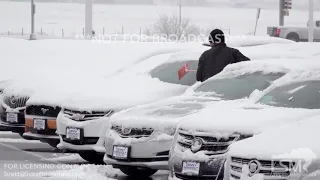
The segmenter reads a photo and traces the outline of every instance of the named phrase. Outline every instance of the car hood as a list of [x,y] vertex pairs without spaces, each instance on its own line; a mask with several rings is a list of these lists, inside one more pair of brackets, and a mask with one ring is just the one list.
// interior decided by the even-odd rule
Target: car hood
[[113,115],[111,119],[112,124],[129,127],[140,127],[144,126],[150,128],[150,127],[155,128],[160,125],[176,126],[177,123],[181,117],[187,116],[198,112],[202,109],[206,107],[207,104],[214,103],[220,100],[216,98],[205,97],[189,96],[182,95],[178,96],[139,106],[131,108]]
[[146,75],[139,75],[132,77],[127,76],[125,77],[118,77],[101,80],[93,82],[81,83],[81,86],[69,87],[71,89],[64,89],[59,93],[55,90],[38,91],[29,99],[28,104],[49,104],[58,105],[65,108],[82,111],[93,110],[103,111],[106,110],[115,110],[115,111],[132,107],[138,105],[151,102],[181,94],[186,90],[188,86],[166,83],[154,78],[152,78]]
[[320,137],[320,133],[319,129],[320,125],[320,114],[319,115],[313,116],[291,123],[286,124],[252,137],[238,142],[230,146],[230,150],[229,154],[232,156],[241,157],[252,159],[257,158],[255,159],[275,160],[292,159],[290,160],[299,159],[312,160],[319,159],[316,157],[320,157],[320,146],[317,142],[317,138]]
[[194,114],[184,118],[179,125],[178,128],[189,131],[190,133],[199,132],[220,133],[231,133],[229,134],[239,133],[245,135],[252,135],[260,133],[271,128],[277,127],[284,124],[300,120],[307,117],[317,114],[320,111],[315,110],[292,108],[273,107],[260,105],[250,105],[246,104],[241,107],[237,108],[231,108],[231,109],[227,106],[220,106],[216,104],[212,106],[205,109],[200,113]]

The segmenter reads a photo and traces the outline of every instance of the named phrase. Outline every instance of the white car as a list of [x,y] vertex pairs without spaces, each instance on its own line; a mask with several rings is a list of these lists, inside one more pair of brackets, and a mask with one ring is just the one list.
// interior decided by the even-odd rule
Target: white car
[[[267,129],[274,128],[287,123],[297,121],[310,116],[320,113],[320,107],[317,99],[319,91],[319,70],[295,70],[283,77],[277,80],[268,88],[263,93],[264,95],[259,97],[256,103],[243,104],[231,109],[225,106],[219,108],[219,103],[213,106],[204,110],[198,114],[189,116],[182,121],[178,126],[171,152],[169,163],[170,169],[170,178],[176,177],[180,179],[191,178],[210,178],[223,177],[223,165],[230,145],[235,142],[251,137],[262,132]],[[234,167],[231,172],[232,177],[239,179],[238,167]]]
[[[180,118],[196,113],[210,104],[216,103],[219,101],[231,102],[227,107],[231,107],[232,103],[246,101],[249,96],[255,89],[262,90],[266,89],[272,82],[286,74],[290,69],[285,67],[289,61],[267,60],[251,61],[234,64],[228,66],[220,73],[202,83],[198,83],[189,89],[183,95],[131,108],[115,114],[110,119],[110,128],[107,133],[106,144],[106,153],[104,159],[106,163],[118,168],[127,175],[134,176],[140,175],[149,176],[160,170],[168,170],[169,151],[172,143],[177,124],[179,123]],[[197,121],[193,123],[197,124]]]
[[[276,179],[295,180],[315,180],[320,179],[320,144],[315,142],[315,138],[320,137],[320,130],[319,132],[320,123],[319,119],[320,115],[309,118],[303,120],[287,124],[264,132],[251,138],[231,144],[226,163],[225,180],[237,179],[256,180]],[[312,85],[317,86],[316,91],[312,93],[317,99],[319,96],[320,81]],[[316,108],[320,109],[319,102]]]
[[188,73],[183,79],[179,80],[177,70],[189,62],[190,69],[196,69],[198,64],[199,52],[185,51],[179,52],[156,55],[145,60],[137,64],[131,68],[118,75],[109,78],[103,83],[94,87],[90,87],[84,91],[80,89],[81,93],[76,93],[60,102],[63,104],[63,109],[57,117],[57,130],[60,137],[60,143],[57,147],[63,150],[77,151],[82,158],[92,163],[103,163],[103,157],[105,153],[104,140],[108,125],[108,120],[111,115],[118,111],[138,105],[182,94],[185,90],[196,82],[195,72]]

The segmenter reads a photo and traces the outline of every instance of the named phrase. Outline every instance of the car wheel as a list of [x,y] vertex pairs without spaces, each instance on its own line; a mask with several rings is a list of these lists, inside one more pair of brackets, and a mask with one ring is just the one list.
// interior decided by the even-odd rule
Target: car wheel
[[88,152],[79,152],[78,154],[85,160],[92,164],[100,165],[104,165],[105,164],[103,160],[104,154],[99,153],[92,151]]
[[19,134],[23,139],[28,140],[33,140],[33,138],[29,137],[24,137],[23,134],[25,133],[21,132]]
[[52,147],[57,148],[57,145],[61,142],[58,140],[50,140],[46,142],[48,143],[46,144],[48,144]]
[[159,170],[155,170],[147,168],[139,167],[128,166],[124,166],[119,168],[123,173],[129,176],[136,177],[147,177],[151,176],[157,172]]
[[297,42],[301,41],[300,40],[300,38],[298,34],[296,33],[290,33],[287,35],[287,39]]

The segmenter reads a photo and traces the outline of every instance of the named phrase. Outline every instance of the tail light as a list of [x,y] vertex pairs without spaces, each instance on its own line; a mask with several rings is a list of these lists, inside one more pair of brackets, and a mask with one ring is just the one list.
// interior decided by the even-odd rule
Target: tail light
[[281,30],[279,29],[277,29],[276,32],[277,35],[280,35]]

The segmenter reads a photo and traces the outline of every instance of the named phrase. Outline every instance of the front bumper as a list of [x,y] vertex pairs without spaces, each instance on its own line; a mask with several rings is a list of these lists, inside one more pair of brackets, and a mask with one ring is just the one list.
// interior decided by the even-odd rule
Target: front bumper
[[[152,134],[150,137],[144,140],[137,139],[133,138],[132,139],[131,143],[124,145],[131,148],[128,154],[128,159],[122,160],[113,158],[113,149],[115,145],[122,146],[120,142],[120,145],[117,140],[119,137],[121,140],[121,137],[117,136],[117,138],[111,137],[113,136],[108,136],[106,140],[106,153],[104,158],[104,162],[114,166],[118,165],[133,166],[144,167],[152,169],[163,170],[168,170],[168,165],[169,151],[173,140],[166,140],[158,141],[153,139]],[[122,140],[126,141],[132,138],[123,139]]]
[[[20,107],[15,109],[11,109],[10,107],[6,107],[6,105],[2,102],[0,102],[0,130],[5,131],[11,131],[17,133],[24,133],[25,129],[25,124],[24,107]],[[11,122],[7,121],[7,114],[10,113],[16,114],[16,118],[15,122]]]
[[[37,116],[26,115],[25,118],[25,132],[23,135],[23,136],[37,140],[47,141],[48,140],[58,140],[60,139],[58,135],[56,133],[56,119],[54,118],[43,117]],[[34,128],[34,118],[43,119],[45,120],[45,129],[43,130],[38,130]]]
[[0,130],[5,131],[11,131],[17,133],[23,133],[25,129],[25,125],[23,124],[14,124],[8,123],[1,121],[0,122]]
[[[215,179],[219,177],[218,179],[222,179],[224,175],[224,169],[225,155],[210,156],[206,156],[202,153],[200,153],[202,157],[197,158],[197,155],[191,157],[183,152],[179,151],[180,150],[175,150],[172,154],[170,160],[170,174],[171,178],[175,178],[187,180],[201,179],[206,180],[206,179],[210,180]],[[187,172],[184,172],[183,167],[183,163],[185,162],[196,162],[200,164],[200,166],[199,171],[195,174]]]
[[[107,117],[103,117],[98,119],[85,121],[75,121],[66,117],[63,113],[60,113],[57,118],[57,131],[59,135],[60,143],[57,147],[62,150],[70,150],[78,152],[85,151],[95,151],[101,153],[105,153],[105,149],[104,145],[106,132],[108,128],[108,124],[109,118]],[[67,132],[67,127],[72,127],[81,129],[80,140],[70,140],[66,138]]]

